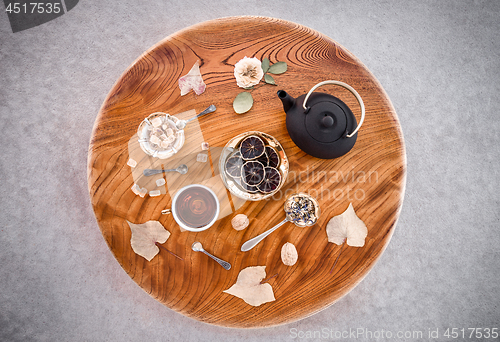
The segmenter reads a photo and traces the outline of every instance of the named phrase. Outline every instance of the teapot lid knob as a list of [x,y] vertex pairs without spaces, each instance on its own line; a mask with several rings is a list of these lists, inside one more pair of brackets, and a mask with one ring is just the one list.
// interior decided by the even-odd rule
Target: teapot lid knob
[[322,126],[326,127],[327,128],[332,127],[334,123],[334,119],[330,116],[327,115],[322,118],[321,121]]

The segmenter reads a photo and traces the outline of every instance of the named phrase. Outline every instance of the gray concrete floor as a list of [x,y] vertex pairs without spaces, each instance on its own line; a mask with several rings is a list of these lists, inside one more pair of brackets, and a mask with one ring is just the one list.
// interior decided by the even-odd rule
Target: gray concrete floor
[[[164,341],[199,340],[284,341],[305,339],[316,331],[323,334],[315,340],[329,339],[344,332],[344,340],[374,340],[378,333],[380,341],[388,340],[387,331],[398,341],[445,341],[446,328],[465,328],[500,328],[499,175],[500,1],[266,1],[160,1],[146,2],[125,0],[121,1],[82,1],[66,14],[41,26],[12,34],[6,14],[0,12],[0,127],[1,171],[0,202],[0,341]],[[200,21],[231,15],[260,15],[286,19],[313,28],[339,42],[363,61],[384,86],[399,116],[406,142],[408,165],[407,187],[401,216],[391,243],[373,270],[353,291],[328,309],[298,322],[270,329],[236,330],[207,325],[185,317],[159,304],[138,287],[119,266],[104,242],[90,206],[86,175],[87,148],[96,114],[115,81],[140,54],[166,36]],[[396,333],[418,334],[397,340]],[[354,338],[349,332],[361,333]]]

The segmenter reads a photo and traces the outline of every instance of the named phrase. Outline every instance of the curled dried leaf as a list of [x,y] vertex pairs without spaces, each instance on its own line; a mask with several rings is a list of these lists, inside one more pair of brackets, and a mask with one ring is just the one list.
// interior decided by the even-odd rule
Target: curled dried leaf
[[127,221],[132,233],[131,240],[131,244],[132,248],[136,254],[140,255],[149,261],[151,261],[158,253],[160,249],[156,246],[156,242],[162,244],[166,242],[170,235],[170,232],[165,229],[159,221],[148,221],[142,224],[135,224]]
[[235,296],[244,300],[248,304],[254,306],[259,306],[264,303],[274,301],[275,299],[271,284],[265,283],[261,285],[261,281],[266,277],[265,266],[254,266],[252,267],[248,267],[240,271],[236,283],[227,290],[223,291],[224,292]]
[[200,62],[198,59],[196,62],[188,73],[180,78],[179,79],[179,87],[181,91],[181,96],[187,95],[191,89],[198,95],[202,94],[205,91],[206,85],[204,82],[199,68]]
[[360,247],[364,246],[366,237],[368,233],[367,227],[361,219],[357,216],[351,203],[347,209],[341,214],[332,218],[328,223],[326,229],[329,243],[330,242],[340,245],[347,239],[347,245],[354,247]]

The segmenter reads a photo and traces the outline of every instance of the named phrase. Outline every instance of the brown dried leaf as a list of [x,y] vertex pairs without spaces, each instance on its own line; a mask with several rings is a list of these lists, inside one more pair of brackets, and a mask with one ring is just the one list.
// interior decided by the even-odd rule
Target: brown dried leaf
[[360,247],[364,246],[366,237],[368,233],[368,229],[364,223],[356,214],[351,203],[347,209],[341,214],[332,218],[328,223],[326,229],[329,243],[330,242],[340,245],[347,239],[347,245],[355,247]]
[[252,267],[248,267],[240,271],[236,283],[231,287],[223,292],[233,295],[244,300],[248,304],[254,306],[259,306],[264,303],[274,301],[275,299],[271,284],[266,283],[262,284],[260,282],[266,277],[265,266],[254,266]]
[[132,248],[136,254],[140,255],[149,261],[151,261],[158,253],[160,249],[156,246],[156,242],[162,244],[166,242],[170,235],[170,232],[166,230],[160,222],[156,221],[149,221],[142,224],[135,224],[127,221],[132,232],[131,243]]

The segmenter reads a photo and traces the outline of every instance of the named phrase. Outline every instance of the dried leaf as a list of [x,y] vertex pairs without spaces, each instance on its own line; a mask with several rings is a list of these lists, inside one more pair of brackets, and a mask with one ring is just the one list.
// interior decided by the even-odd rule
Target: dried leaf
[[234,100],[233,103],[233,108],[236,113],[241,114],[242,114],[248,111],[252,108],[253,104],[253,98],[251,94],[247,92],[243,92],[239,94],[238,94]]
[[192,88],[197,95],[202,94],[205,90],[206,86],[202,78],[199,67],[200,62],[198,59],[189,72],[189,73],[179,78],[179,87],[181,91],[181,97],[188,93]]
[[248,304],[254,306],[259,306],[264,303],[274,301],[275,299],[271,284],[266,283],[262,284],[260,282],[266,277],[265,266],[256,266],[252,267],[248,267],[240,271],[236,283],[231,287],[223,292],[233,295],[244,300]]
[[162,244],[166,242],[170,235],[170,232],[165,229],[159,221],[148,221],[142,224],[135,224],[127,221],[132,232],[131,243],[132,248],[136,254],[140,255],[149,261],[151,261],[158,253],[160,249],[156,246],[156,242]]
[[347,209],[341,214],[332,218],[328,223],[326,229],[328,241],[340,245],[347,239],[347,245],[354,247],[360,247],[364,246],[366,237],[368,233],[367,227],[364,223],[356,214],[351,203]]
[[276,85],[274,78],[270,75],[269,74],[265,74],[264,77],[265,82],[269,84]]
[[269,67],[268,72],[274,74],[281,74],[287,71],[287,66],[286,62],[277,62]]
[[264,58],[262,61],[261,66],[264,73],[266,73],[268,70],[270,66],[270,62],[268,58]]

